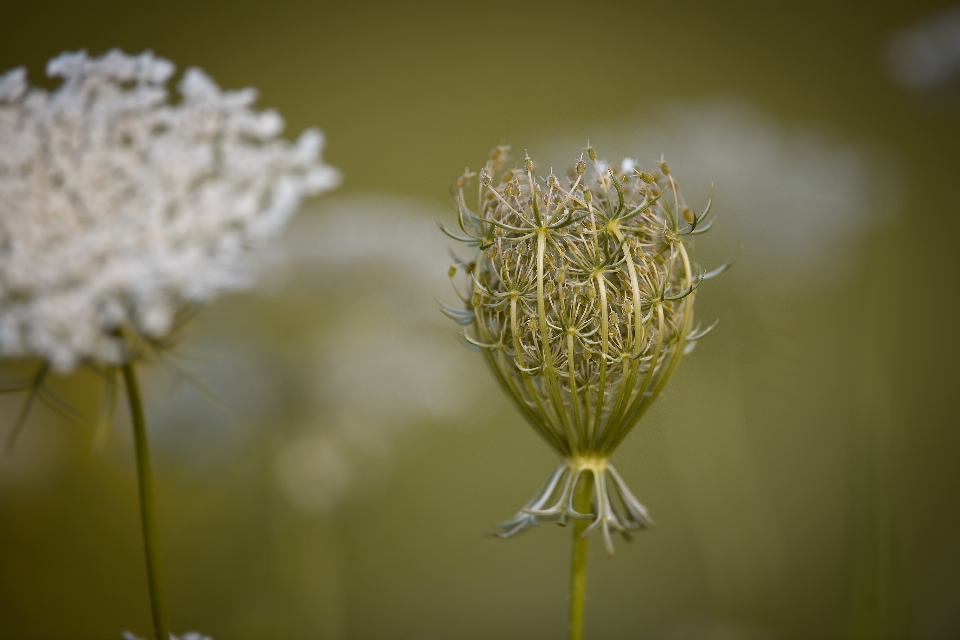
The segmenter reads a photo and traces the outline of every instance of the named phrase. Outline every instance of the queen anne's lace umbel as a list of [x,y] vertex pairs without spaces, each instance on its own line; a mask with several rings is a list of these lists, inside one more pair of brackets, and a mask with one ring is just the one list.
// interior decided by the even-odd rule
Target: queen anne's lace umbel
[[0,74],[0,356],[40,356],[65,372],[83,360],[119,364],[127,358],[121,332],[157,339],[170,331],[175,313],[187,304],[207,302],[221,291],[246,287],[251,275],[241,264],[247,252],[281,230],[303,198],[335,187],[340,174],[319,159],[324,139],[317,129],[306,130],[294,145],[280,137],[285,123],[276,111],[253,111],[256,90],[223,91],[198,68],[187,69],[178,85],[180,95],[172,102],[166,85],[176,69],[172,63],[148,52],[133,57],[116,50],[94,59],[84,52],[66,53],[50,61],[47,73],[64,81],[55,91],[29,87],[24,68]]
[[[464,192],[475,174],[465,173],[458,184],[457,197],[459,232],[443,231],[477,250],[473,261],[452,266],[451,278],[463,268],[469,292],[462,308],[445,307],[443,312],[467,328],[463,337],[481,350],[494,375],[527,420],[563,460],[539,492],[514,518],[501,524],[501,537],[517,534],[545,519],[592,518],[584,536],[600,528],[612,555],[611,531],[645,529],[653,525],[645,507],[635,498],[608,459],[661,392],[681,360],[712,327],[702,330],[693,324],[695,292],[701,282],[722,272],[726,266],[708,273],[691,261],[690,238],[708,231],[710,203],[700,214],[687,207],[665,161],[654,174],[641,171],[633,160],[625,159],[618,170],[599,160],[591,147],[587,150],[594,169],[591,176],[582,157],[563,180],[552,173],[537,180],[532,159],[526,156],[523,169],[506,167],[506,148],[498,147],[479,174],[477,209],[469,209]],[[575,490],[590,477],[593,482],[593,514],[578,513],[574,507]]]

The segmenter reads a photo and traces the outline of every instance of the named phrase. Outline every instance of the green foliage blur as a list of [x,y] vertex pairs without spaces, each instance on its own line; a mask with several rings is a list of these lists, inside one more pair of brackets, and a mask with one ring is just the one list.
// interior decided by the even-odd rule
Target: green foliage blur
[[[183,69],[199,65],[224,88],[258,87],[261,106],[278,109],[292,134],[319,125],[327,136],[326,160],[344,173],[344,187],[307,205],[285,239],[265,259],[265,283],[248,293],[223,298],[197,317],[180,349],[144,369],[172,626],[178,632],[196,628],[218,640],[270,638],[383,639],[559,638],[565,634],[570,531],[547,525],[508,542],[482,536],[517,510],[554,466],[553,455],[502,396],[479,357],[457,341],[458,328],[441,317],[435,300],[455,301],[445,275],[449,245],[432,220],[453,221],[449,192],[465,165],[477,170],[497,143],[566,166],[589,141],[613,162],[630,155],[649,168],[664,152],[691,202],[704,201],[715,181],[716,230],[697,239],[697,257],[709,268],[739,254],[737,265],[698,293],[698,318],[721,323],[683,364],[660,399],[613,460],[658,523],[607,559],[594,539],[588,587],[587,636],[598,639],[943,638],[960,636],[960,407],[956,363],[960,360],[956,185],[960,106],[954,93],[906,88],[889,73],[886,45],[892,35],[945,6],[938,3],[532,3],[114,2],[8,3],[1,11],[0,72],[23,64],[40,85],[46,60],[65,50],[151,49]],[[39,406],[12,455],[0,458],[0,639],[118,638],[124,628],[145,636],[150,626],[126,404],[105,439],[96,431],[103,381],[83,372],[51,384],[86,419],[70,420]],[[0,395],[0,437],[14,424],[24,396]],[[36,362],[0,365],[9,379],[31,372]]]

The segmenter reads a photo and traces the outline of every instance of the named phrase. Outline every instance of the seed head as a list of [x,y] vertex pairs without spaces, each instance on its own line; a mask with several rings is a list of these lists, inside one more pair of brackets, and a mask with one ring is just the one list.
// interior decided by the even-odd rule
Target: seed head
[[[486,360],[525,418],[564,461],[558,473],[531,504],[503,527],[506,536],[535,524],[538,517],[575,518],[568,501],[582,473],[595,474],[597,522],[609,540],[609,529],[646,528],[652,522],[619,479],[610,480],[628,511],[618,519],[607,494],[608,458],[657,397],[686,352],[706,333],[693,329],[694,294],[701,281],[720,272],[706,274],[691,261],[686,236],[707,229],[699,226],[709,209],[697,216],[686,205],[663,160],[659,168],[668,180],[667,196],[655,187],[653,177],[625,161],[619,173],[600,160],[591,146],[586,151],[598,170],[590,181],[577,160],[566,184],[550,173],[543,186],[559,196],[554,202],[544,203],[537,197],[538,181],[514,183],[509,202],[501,195],[507,188],[506,179],[489,173],[475,212],[460,198],[460,226],[465,235],[449,234],[478,249],[475,271],[468,285],[487,294],[463,311],[447,309],[448,314],[468,326],[464,337],[485,352]],[[556,506],[545,510],[543,506],[556,497]]]

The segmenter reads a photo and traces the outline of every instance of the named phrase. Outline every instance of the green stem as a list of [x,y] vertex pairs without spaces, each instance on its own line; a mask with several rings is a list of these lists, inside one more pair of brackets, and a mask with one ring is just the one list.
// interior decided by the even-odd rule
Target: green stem
[[166,640],[170,638],[161,570],[161,565],[155,506],[145,420],[138,383],[133,363],[125,363],[122,368],[127,391],[133,426],[136,454],[141,520],[144,542],[148,582],[155,636],[156,640]]
[[[571,575],[570,628],[570,640],[582,640],[584,636],[584,624],[589,538],[582,535],[591,522],[586,519],[574,519]],[[574,508],[578,513],[590,513],[590,505],[594,482],[594,476],[592,471],[585,471],[581,477],[581,481],[575,489]]]

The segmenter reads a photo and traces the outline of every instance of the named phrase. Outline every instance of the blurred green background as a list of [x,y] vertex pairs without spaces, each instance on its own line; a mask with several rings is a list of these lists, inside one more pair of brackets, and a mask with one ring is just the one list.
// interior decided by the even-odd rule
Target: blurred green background
[[[1,9],[0,71],[24,64],[39,85],[46,60],[65,50],[151,49],[183,68],[201,66],[224,88],[258,87],[261,106],[280,110],[291,134],[315,125],[327,133],[326,159],[345,173],[342,189],[307,205],[285,239],[264,255],[264,283],[249,293],[222,298],[194,322],[182,347],[145,371],[172,627],[198,629],[220,640],[264,638],[382,639],[556,638],[565,636],[570,531],[547,525],[507,543],[481,535],[523,505],[554,466],[552,455],[501,396],[478,356],[457,343],[457,328],[436,312],[436,300],[455,300],[445,276],[448,242],[432,219],[452,220],[448,190],[466,165],[477,169],[497,143],[530,150],[542,168],[571,162],[589,139],[612,162],[629,154],[647,168],[665,152],[691,203],[703,202],[715,181],[717,229],[698,240],[696,255],[708,267],[740,254],[736,268],[701,289],[697,314],[720,325],[684,363],[655,407],[614,458],[617,466],[659,524],[608,559],[593,542],[586,629],[590,638],[960,638],[960,431],[956,183],[960,116],[956,78],[914,87],[890,60],[891,41],[951,5],[931,2],[522,4],[238,2],[175,2],[10,2]],[[150,626],[126,406],[104,440],[95,431],[102,384],[92,374],[51,383],[88,420],[68,421],[45,408],[36,409],[14,454],[0,459],[0,638],[118,638],[122,628],[146,635]],[[0,396],[0,430],[14,424],[23,396]],[[2,374],[16,377],[35,363],[5,363]]]

